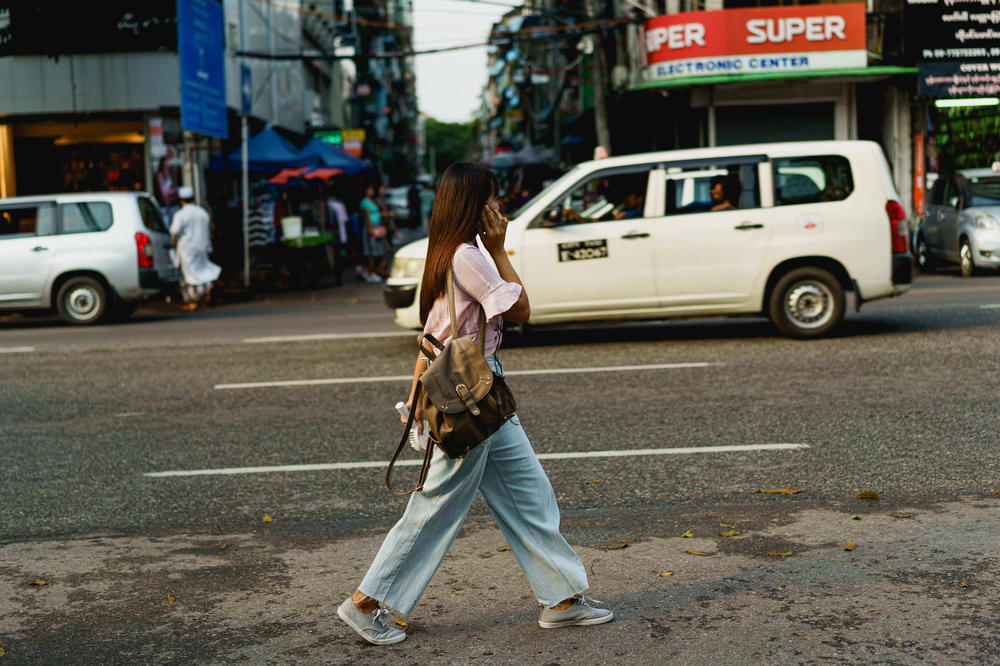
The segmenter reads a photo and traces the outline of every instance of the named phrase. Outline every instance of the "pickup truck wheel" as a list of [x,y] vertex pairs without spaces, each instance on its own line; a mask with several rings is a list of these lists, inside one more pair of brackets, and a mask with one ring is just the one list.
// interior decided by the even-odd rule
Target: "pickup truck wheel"
[[103,318],[108,307],[109,294],[106,288],[96,279],[84,276],[69,278],[58,290],[56,301],[57,310],[64,321],[76,325],[87,325],[96,323]]
[[914,259],[917,267],[920,272],[927,274],[931,274],[935,272],[937,267],[936,261],[929,251],[926,240],[921,234],[917,240]]
[[843,318],[845,310],[845,295],[842,287],[836,278],[826,270],[815,267],[801,267],[788,272],[778,280],[770,294],[768,312],[773,323],[783,334],[796,338],[812,338],[824,335],[838,325]]

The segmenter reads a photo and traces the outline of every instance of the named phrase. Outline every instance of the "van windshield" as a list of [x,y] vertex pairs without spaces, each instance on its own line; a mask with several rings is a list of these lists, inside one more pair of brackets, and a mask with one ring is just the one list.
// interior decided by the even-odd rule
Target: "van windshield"
[[995,177],[986,177],[970,178],[968,181],[968,190],[971,197],[971,207],[988,206],[995,206],[1000,205],[1000,176]]

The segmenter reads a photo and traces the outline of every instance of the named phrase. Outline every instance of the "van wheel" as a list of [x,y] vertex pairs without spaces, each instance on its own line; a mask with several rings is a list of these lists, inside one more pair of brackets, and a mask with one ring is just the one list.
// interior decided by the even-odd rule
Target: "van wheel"
[[56,303],[58,311],[63,320],[73,325],[86,325],[95,323],[101,320],[108,307],[108,291],[98,280],[90,277],[80,276],[70,278],[60,288],[57,295]]
[[960,246],[959,259],[960,275],[964,278],[973,276],[975,272],[975,268],[971,246],[967,239],[962,239]]
[[922,234],[917,240],[914,259],[917,267],[920,272],[928,274],[932,274],[936,271],[937,265],[936,261],[930,253],[925,239]]
[[843,288],[834,276],[824,269],[813,267],[804,267],[792,270],[780,278],[770,294],[768,312],[773,323],[782,333],[795,338],[811,338],[824,335],[838,325],[843,318],[845,310],[845,298]]

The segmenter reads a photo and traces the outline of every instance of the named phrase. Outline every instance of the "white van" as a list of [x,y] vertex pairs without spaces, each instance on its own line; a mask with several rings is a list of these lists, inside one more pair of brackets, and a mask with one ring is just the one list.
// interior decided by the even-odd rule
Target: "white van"
[[[905,216],[879,145],[863,141],[823,141],[731,146],[621,156],[579,164],[511,216],[507,234],[507,250],[531,298],[531,325],[587,321],[766,314],[781,332],[800,339],[819,336],[831,331],[845,316],[845,292],[853,292],[856,303],[900,295],[909,289],[912,277]],[[399,249],[385,291],[386,304],[395,310],[397,324],[407,328],[420,328],[417,293],[426,252],[426,238]]]
[[124,318],[130,315],[141,301],[175,286],[180,278],[178,268],[171,263],[169,234],[157,206],[148,194],[127,192],[97,192],[46,195],[0,199],[0,310],[56,309],[64,320],[73,324],[92,324],[110,317]]

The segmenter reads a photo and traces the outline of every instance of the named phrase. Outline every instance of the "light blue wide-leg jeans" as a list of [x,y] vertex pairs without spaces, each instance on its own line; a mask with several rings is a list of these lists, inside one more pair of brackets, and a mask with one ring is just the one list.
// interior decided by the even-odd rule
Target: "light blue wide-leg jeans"
[[[411,495],[405,513],[388,534],[359,588],[362,593],[404,614],[411,612],[458,534],[477,490],[481,492],[529,582],[539,603],[548,607],[587,590],[588,583],[584,565],[559,532],[560,515],[553,490],[516,415],[493,435],[460,459],[450,459],[439,450],[435,451],[423,491]],[[503,373],[494,355],[486,359],[497,374]]]

